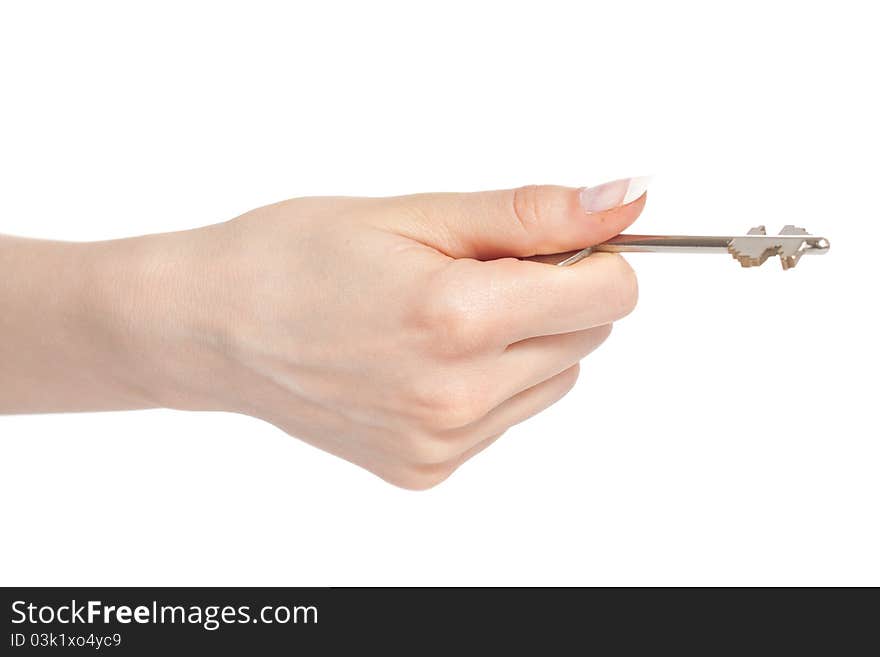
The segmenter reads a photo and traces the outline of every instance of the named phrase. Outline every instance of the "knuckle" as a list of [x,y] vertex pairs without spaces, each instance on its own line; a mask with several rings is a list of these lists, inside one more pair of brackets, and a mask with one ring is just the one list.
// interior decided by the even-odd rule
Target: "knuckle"
[[613,330],[613,323],[608,323],[594,328],[595,334],[599,343],[604,342],[611,334]]
[[474,297],[465,290],[463,284],[444,278],[423,298],[416,326],[428,341],[428,347],[432,352],[447,356],[466,355],[476,352],[485,347],[492,333],[492,325],[490,316],[482,310],[479,304],[474,302]]
[[439,465],[417,466],[401,466],[383,477],[388,481],[401,488],[416,491],[424,491],[435,487],[447,479],[455,471],[456,466],[449,464],[439,464]]
[[484,343],[485,327],[479,318],[467,307],[463,304],[446,300],[439,310],[433,329],[433,333],[435,338],[434,347],[442,353],[468,354],[478,350]]
[[474,385],[462,378],[451,378],[446,380],[434,379],[426,383],[414,385],[412,393],[415,407],[424,427],[430,431],[443,431],[464,426],[477,420],[487,413],[490,405],[489,394],[482,387]]
[[442,431],[460,428],[469,425],[483,417],[487,413],[489,408],[488,395],[480,389],[475,387],[469,389],[463,386],[454,388],[452,392],[446,391],[439,413],[435,418],[436,428]]
[[563,373],[563,388],[564,392],[563,395],[568,393],[575,385],[580,375],[580,364],[575,364]]
[[428,465],[445,463],[455,458],[458,454],[459,450],[454,442],[442,439],[427,433],[415,433],[410,435],[404,450],[406,460],[411,463]]
[[513,191],[512,206],[514,216],[526,234],[531,234],[536,227],[540,225],[541,221],[541,204],[542,190],[540,186],[536,185],[528,185],[517,188]]
[[563,216],[567,210],[567,206],[564,197],[560,195],[559,188],[548,185],[529,185],[513,189],[510,204],[523,241],[512,245],[516,251],[531,255],[546,247],[548,222],[555,216]]

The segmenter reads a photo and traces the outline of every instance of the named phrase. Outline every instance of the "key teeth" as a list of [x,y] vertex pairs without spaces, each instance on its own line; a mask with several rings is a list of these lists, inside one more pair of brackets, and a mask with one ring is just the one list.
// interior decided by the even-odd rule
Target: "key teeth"
[[751,256],[740,252],[733,242],[728,247],[728,252],[740,263],[742,267],[753,267],[762,265],[766,260],[775,255],[779,255],[782,249],[778,246],[774,246],[766,248],[759,256]]
[[[765,240],[743,240],[741,250],[737,245],[737,239],[733,238],[728,246],[728,250],[734,258],[738,260],[743,267],[761,266],[766,260],[775,255],[779,256],[783,271],[794,268],[798,263],[801,256],[804,252],[808,243],[807,239],[801,240],[800,245],[793,254],[790,249],[791,245],[788,239],[786,248],[781,244],[769,246],[759,253],[750,242],[772,242],[772,237]],[[805,229],[794,225],[788,224],[783,227],[779,234],[780,236],[795,237],[813,237]],[[762,225],[753,228],[748,231],[747,235],[755,237],[766,236],[766,227]]]
[[799,260],[803,252],[799,252],[795,254],[790,256],[780,256],[781,261],[783,270],[787,270],[795,267],[799,261]]

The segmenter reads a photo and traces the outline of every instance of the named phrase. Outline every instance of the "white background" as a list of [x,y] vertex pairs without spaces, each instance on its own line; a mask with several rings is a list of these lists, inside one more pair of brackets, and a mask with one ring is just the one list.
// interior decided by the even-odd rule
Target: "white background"
[[80,241],[178,229],[225,220],[260,205],[293,196],[322,194],[381,195],[436,190],[475,190],[544,182],[581,186],[628,175],[656,174],[637,232],[723,234],[793,223],[830,238],[833,251],[783,273],[777,261],[746,271],[726,256],[631,255],[641,279],[641,305],[586,362],[579,385],[559,404],[511,432],[439,487],[425,493],[405,492],[249,417],[164,411],[0,418],[0,584],[356,585],[369,584],[880,584],[877,303],[878,44],[870,3],[540,2],[440,3],[6,2],[0,11],[0,232]]

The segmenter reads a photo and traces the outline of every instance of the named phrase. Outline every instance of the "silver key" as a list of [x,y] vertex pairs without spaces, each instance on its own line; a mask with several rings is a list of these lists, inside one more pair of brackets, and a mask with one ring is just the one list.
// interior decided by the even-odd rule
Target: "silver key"
[[820,255],[829,252],[830,244],[826,238],[811,235],[802,228],[787,224],[778,235],[768,236],[764,226],[754,227],[743,236],[684,236],[662,235],[633,235],[621,234],[601,244],[587,248],[558,263],[558,266],[567,266],[582,260],[595,251],[610,252],[674,252],[697,253],[729,253],[744,267],[759,266],[772,256],[779,256],[784,270],[793,268],[803,254]]

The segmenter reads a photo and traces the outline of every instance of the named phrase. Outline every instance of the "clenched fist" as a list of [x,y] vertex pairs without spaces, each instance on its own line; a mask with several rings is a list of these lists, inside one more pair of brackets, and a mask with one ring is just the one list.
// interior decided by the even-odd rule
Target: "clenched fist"
[[621,256],[598,253],[571,267],[558,267],[528,258],[582,248],[611,238],[635,220],[645,203],[643,180],[629,179],[580,190],[551,186],[462,194],[427,194],[390,198],[299,198],[260,208],[228,222],[184,232],[82,244],[0,238],[0,302],[5,310],[0,319],[0,413],[163,407],[231,411],[263,418],[292,435],[353,462],[399,486],[421,489],[437,484],[508,429],[556,402],[575,384],[579,361],[608,336],[612,322],[631,312],[637,297],[636,277]]

